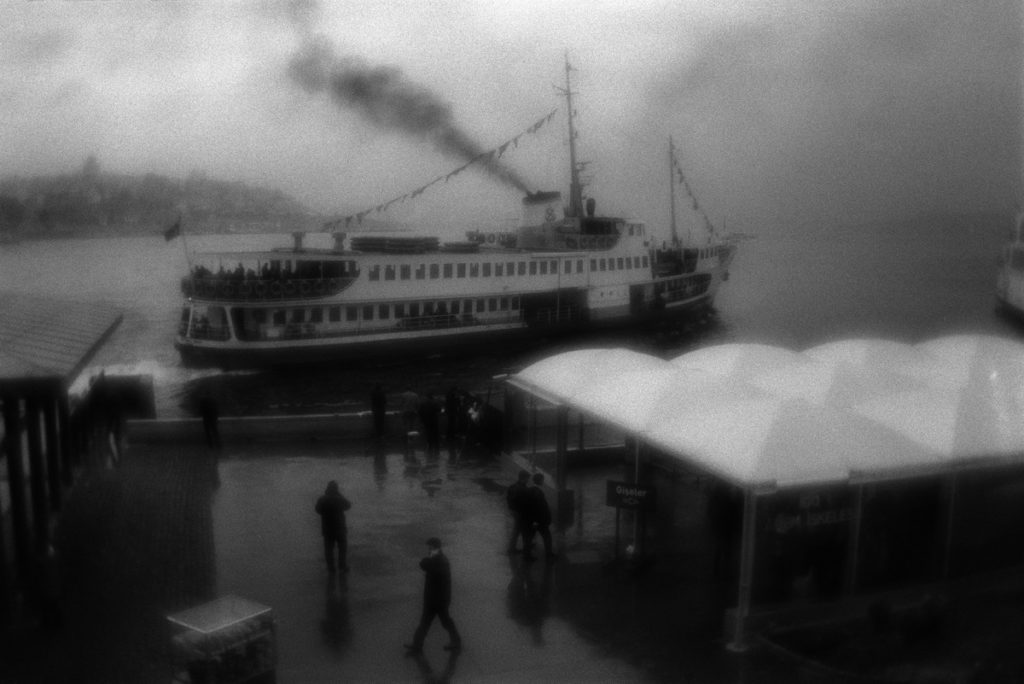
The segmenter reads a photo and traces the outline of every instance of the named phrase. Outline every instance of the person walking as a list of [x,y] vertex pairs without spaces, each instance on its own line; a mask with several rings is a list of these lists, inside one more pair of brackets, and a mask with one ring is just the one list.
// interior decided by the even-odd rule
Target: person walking
[[433,394],[429,392],[419,407],[419,413],[427,443],[428,454],[432,456],[438,455],[440,450],[440,435],[439,418],[440,408]]
[[427,540],[428,555],[420,561],[420,567],[424,573],[424,590],[421,620],[415,632],[412,643],[404,645],[410,655],[422,653],[423,643],[434,618],[437,617],[449,634],[450,642],[445,646],[445,650],[460,651],[462,647],[462,641],[456,626],[449,613],[451,598],[451,577],[449,561],[441,549],[441,540],[435,536]]
[[[529,546],[532,546],[532,538],[534,530],[540,535],[544,543],[546,559],[552,559],[556,556],[552,548],[552,541],[549,527],[552,519],[550,508],[543,490],[544,475],[538,472],[533,475],[533,486],[529,488],[526,497],[526,504],[528,511],[528,528]],[[532,555],[526,554],[527,559],[532,560]]]
[[377,382],[374,386],[371,392],[371,407],[373,418],[375,435],[378,439],[383,437],[386,431],[386,421],[387,399],[386,395],[381,384]]
[[508,488],[506,496],[508,506],[513,518],[513,531],[508,544],[508,554],[515,554],[517,550],[517,542],[522,539],[522,553],[528,554],[529,550],[526,525],[524,521],[524,511],[529,488],[529,482],[530,474],[525,470],[519,470],[517,481]]
[[445,395],[445,406],[447,437],[448,441],[452,442],[460,431],[459,426],[461,419],[462,408],[460,394],[458,388],[453,384]]
[[315,507],[316,512],[321,516],[321,530],[323,538],[325,559],[329,573],[334,574],[336,570],[334,555],[335,547],[337,548],[338,563],[337,568],[346,573],[349,569],[347,562],[347,529],[345,512],[351,508],[351,504],[341,493],[337,482],[332,480],[328,483],[324,495],[319,498]]
[[411,432],[415,430],[419,398],[417,394],[413,391],[411,387],[407,386],[405,390],[400,394],[403,425],[407,439]]

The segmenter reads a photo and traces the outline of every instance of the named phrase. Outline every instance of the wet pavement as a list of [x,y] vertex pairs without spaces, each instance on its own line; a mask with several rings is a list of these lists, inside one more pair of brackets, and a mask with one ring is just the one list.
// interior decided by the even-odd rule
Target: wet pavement
[[[48,631],[28,626],[6,640],[0,674],[2,681],[170,681],[169,628],[164,616],[230,593],[271,606],[276,617],[277,682],[376,681],[398,682],[639,681],[787,681],[786,672],[756,656],[728,654],[721,638],[721,609],[728,600],[723,588],[707,579],[707,555],[691,546],[639,576],[612,562],[615,514],[603,504],[605,479],[618,479],[621,469],[597,465],[572,472],[570,486],[577,491],[575,523],[554,537],[558,560],[528,563],[504,552],[511,529],[503,493],[514,472],[508,464],[483,452],[445,453],[438,457],[355,441],[227,445],[217,461],[203,447],[139,444],[129,448],[119,468],[102,471],[75,487],[58,530],[63,573],[61,625]],[[403,649],[418,622],[423,580],[418,564],[430,535],[442,538],[453,569],[452,614],[466,645],[456,656],[442,649],[448,636],[435,621],[420,659],[407,657]],[[333,478],[353,504],[348,516],[350,573],[331,577],[323,560],[315,500]]]
[[[576,492],[572,523],[554,535],[558,559],[529,563],[504,553],[511,527],[503,495],[517,468],[506,460],[474,450],[428,458],[420,448],[407,456],[400,445],[296,438],[274,443],[228,444],[219,456],[191,443],[133,444],[119,466],[80,478],[67,501],[56,534],[60,551],[59,624],[40,623],[28,608],[0,645],[1,682],[170,682],[173,676],[168,615],[231,593],[272,607],[276,620],[277,682],[648,682],[1019,681],[1024,669],[1018,647],[1024,626],[1019,583],[987,597],[972,595],[952,604],[944,630],[932,639],[908,642],[900,630],[857,635],[857,627],[816,628],[794,636],[805,656],[776,647],[756,648],[740,656],[725,650],[721,613],[734,599],[732,583],[714,579],[712,545],[697,486],[677,477],[678,505],[665,507],[672,524],[649,531],[650,546],[659,550],[654,564],[640,571],[614,561],[615,512],[605,505],[605,481],[622,479],[623,466],[593,465],[571,470],[568,487]],[[441,536],[454,573],[452,613],[466,646],[455,656],[443,649],[447,634],[435,622],[420,658],[406,657],[404,649],[418,622],[423,580],[418,564],[429,536]],[[354,505],[349,513],[349,573],[331,577],[325,566],[314,503],[333,478]],[[632,526],[624,519],[622,544],[630,540]],[[867,668],[877,680],[847,674]]]

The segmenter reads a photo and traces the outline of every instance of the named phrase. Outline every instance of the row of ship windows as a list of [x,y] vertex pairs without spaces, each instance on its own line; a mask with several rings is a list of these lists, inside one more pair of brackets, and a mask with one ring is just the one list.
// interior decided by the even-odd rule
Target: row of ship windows
[[[511,262],[457,263],[433,263],[412,265],[375,264],[369,268],[369,281],[387,280],[417,280],[445,278],[493,277],[558,274],[560,260],[556,259]],[[594,258],[590,258],[590,271],[610,271],[649,267],[649,257],[645,256]],[[574,260],[563,260],[562,273],[571,275],[574,271]],[[575,273],[583,273],[585,261],[581,259],[575,259]]]
[[340,322],[344,320],[348,322],[398,319],[409,317],[455,315],[515,310],[519,310],[519,298],[514,296],[387,304],[377,304],[336,306],[271,310],[263,309],[251,309],[252,323],[282,325],[290,323],[301,323]]

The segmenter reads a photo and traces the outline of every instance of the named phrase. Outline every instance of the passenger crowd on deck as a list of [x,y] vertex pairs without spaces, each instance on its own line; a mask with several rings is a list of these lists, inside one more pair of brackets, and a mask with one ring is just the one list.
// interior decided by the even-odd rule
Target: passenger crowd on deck
[[351,276],[355,267],[348,262],[334,261],[311,261],[305,260],[293,262],[289,260],[272,260],[263,263],[256,268],[246,267],[241,263],[232,268],[225,269],[222,264],[215,272],[203,264],[196,265],[191,272],[191,277],[199,279],[238,283],[262,281],[311,280],[347,277]]

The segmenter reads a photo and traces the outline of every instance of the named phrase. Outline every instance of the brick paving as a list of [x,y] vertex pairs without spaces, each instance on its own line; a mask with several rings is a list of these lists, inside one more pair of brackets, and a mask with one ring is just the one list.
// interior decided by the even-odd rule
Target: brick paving
[[95,472],[76,484],[61,515],[56,534],[63,596],[60,627],[54,631],[23,623],[7,640],[0,677],[4,681],[135,682],[166,681],[168,673],[166,653],[168,638],[164,615],[205,599],[211,594],[215,568],[210,501],[214,491],[214,472],[201,450],[183,448],[158,450],[131,449],[119,468]]
[[[641,669],[607,652],[563,620],[552,619],[552,592],[541,598],[538,587],[558,584],[542,563],[530,568],[500,553],[508,534],[500,463],[455,465],[389,452],[368,459],[360,446],[349,445],[344,456],[327,446],[283,444],[229,448],[218,465],[198,446],[140,445],[129,449],[119,468],[100,471],[77,483],[66,503],[57,532],[63,578],[62,625],[53,631],[26,620],[6,635],[0,655],[0,682],[165,682],[171,680],[166,615],[233,592],[273,606],[278,620],[278,682],[357,681],[637,681],[644,678]],[[401,644],[409,639],[418,615],[422,578],[417,565],[425,537],[438,532],[451,542],[457,597],[452,609],[468,646],[458,658],[444,657],[439,646],[444,634],[437,625],[431,630],[424,659],[406,659]],[[350,516],[350,547],[351,574],[336,588],[323,567],[312,502],[329,476],[368,491],[362,495],[349,493],[357,504]],[[597,589],[575,568],[579,587]]]

